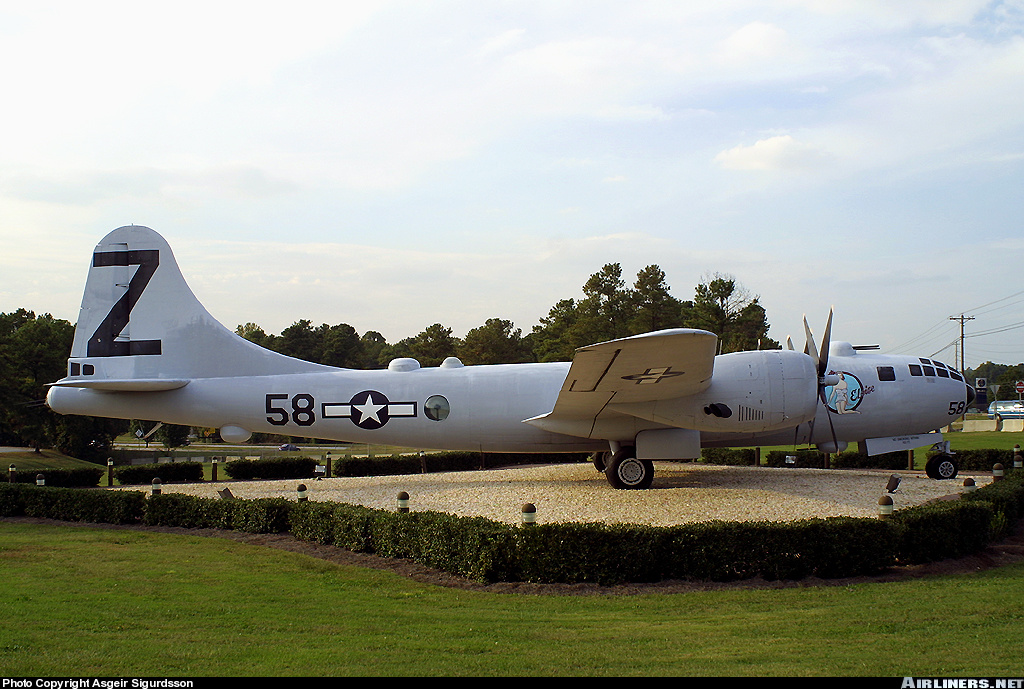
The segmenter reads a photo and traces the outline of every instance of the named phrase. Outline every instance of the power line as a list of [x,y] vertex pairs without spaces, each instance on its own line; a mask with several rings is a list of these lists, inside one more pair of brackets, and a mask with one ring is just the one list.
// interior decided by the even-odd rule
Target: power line
[[1022,295],[1024,295],[1024,290],[1019,292],[1015,293],[971,309],[968,309],[974,312],[977,312],[987,307],[1012,298]]

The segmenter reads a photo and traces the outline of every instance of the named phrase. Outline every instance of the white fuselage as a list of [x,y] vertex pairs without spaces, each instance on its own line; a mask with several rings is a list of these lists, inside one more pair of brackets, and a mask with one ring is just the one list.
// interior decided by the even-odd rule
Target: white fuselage
[[[194,379],[179,389],[155,392],[111,392],[81,388],[52,387],[47,402],[57,412],[211,427],[239,426],[250,431],[360,443],[386,444],[412,448],[512,452],[600,451],[608,448],[608,441],[630,444],[638,431],[671,428],[666,424],[630,417],[628,424],[604,424],[612,431],[602,434],[598,427],[590,437],[551,432],[523,422],[551,411],[570,364],[548,363],[358,371],[345,369],[276,375]],[[719,422],[720,430],[701,430],[702,446],[742,446],[828,443],[833,437],[849,442],[882,436],[929,432],[947,425],[964,413],[965,383],[948,376],[912,375],[912,366],[922,369],[919,359],[869,354],[830,357],[830,372],[843,375],[837,384],[826,388],[830,412],[820,402],[815,419],[768,431],[729,429],[729,418]]]

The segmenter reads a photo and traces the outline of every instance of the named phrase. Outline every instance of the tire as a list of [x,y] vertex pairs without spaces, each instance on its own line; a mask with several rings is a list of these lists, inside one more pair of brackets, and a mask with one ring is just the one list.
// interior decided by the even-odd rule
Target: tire
[[598,452],[593,454],[592,459],[594,465],[597,471],[603,473],[606,469],[606,462],[610,453],[606,452]]
[[927,461],[925,469],[927,477],[937,480],[948,480],[956,478],[958,471],[958,466],[956,460],[950,455],[937,455]]
[[608,461],[605,473],[607,480],[612,487],[618,489],[634,489],[639,490],[649,488],[653,480],[654,472],[653,463],[649,460],[640,460],[635,457],[633,450],[620,450]]

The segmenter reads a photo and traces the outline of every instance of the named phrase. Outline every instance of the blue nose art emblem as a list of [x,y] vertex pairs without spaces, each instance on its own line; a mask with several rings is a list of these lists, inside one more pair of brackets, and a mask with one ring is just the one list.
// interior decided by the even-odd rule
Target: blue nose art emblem
[[851,373],[839,371],[838,374],[840,378],[839,382],[833,386],[826,386],[825,392],[826,406],[834,413],[839,414],[860,413],[855,411],[863,399],[863,388],[860,380]]
[[367,430],[376,430],[387,424],[391,419],[404,417],[408,418],[417,416],[417,402],[392,402],[381,392],[371,390],[357,393],[346,403],[324,403],[322,407],[322,415],[324,419],[337,418],[349,418],[357,427]]

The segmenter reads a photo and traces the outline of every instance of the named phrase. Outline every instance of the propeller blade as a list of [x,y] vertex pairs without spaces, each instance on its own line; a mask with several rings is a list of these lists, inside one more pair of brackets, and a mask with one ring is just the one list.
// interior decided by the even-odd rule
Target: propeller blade
[[817,348],[814,342],[813,336],[807,321],[806,316],[804,316],[804,325],[806,338],[805,353],[815,358],[818,363],[820,370],[820,361]]
[[818,367],[819,377],[824,377],[827,373],[830,342],[830,337],[833,315],[833,310],[830,309],[825,332],[818,360],[819,369]]

